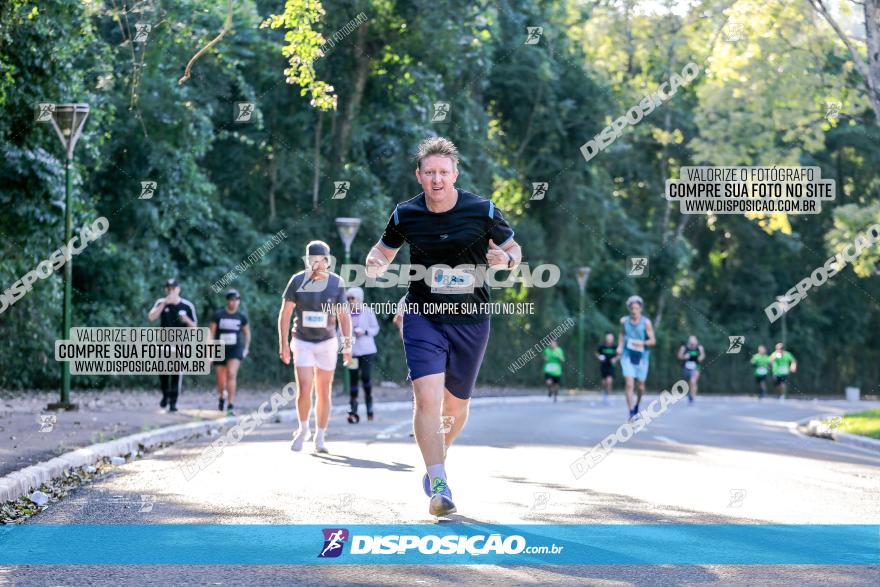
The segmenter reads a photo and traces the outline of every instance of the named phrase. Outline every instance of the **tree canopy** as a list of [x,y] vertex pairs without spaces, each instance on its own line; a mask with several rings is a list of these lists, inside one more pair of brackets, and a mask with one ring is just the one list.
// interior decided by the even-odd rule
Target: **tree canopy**
[[[280,296],[291,274],[301,269],[305,242],[321,237],[343,257],[333,218],[348,215],[363,219],[351,255],[359,263],[378,238],[395,204],[418,193],[412,154],[425,136],[442,135],[454,140],[462,155],[458,186],[493,200],[514,225],[528,264],[556,263],[563,279],[551,289],[517,287],[492,291],[495,301],[534,301],[535,315],[497,316],[479,383],[495,386],[535,384],[539,361],[513,373],[507,366],[579,310],[576,268],[590,265],[586,310],[586,384],[599,385],[592,353],[605,331],[616,329],[628,295],[641,294],[659,336],[649,385],[665,389],[680,377],[675,352],[687,334],[696,334],[707,349],[706,391],[748,391],[750,352],[781,339],[782,320],[769,324],[763,308],[880,219],[880,128],[871,91],[877,63],[857,34],[842,37],[821,11],[829,2],[769,0],[707,0],[688,3],[627,0],[477,3],[460,1],[235,1],[11,0],[0,5],[0,239],[0,288],[5,289],[63,244],[64,158],[51,126],[34,120],[39,103],[84,102],[91,107],[74,165],[74,229],[105,215],[110,231],[73,259],[74,325],[142,325],[166,278],[176,276],[203,320],[224,301],[212,285],[282,229],[288,238],[235,280],[255,335],[251,358],[241,372],[242,384],[284,382],[289,375],[277,358],[275,327]],[[873,248],[804,300],[786,316],[787,343],[801,364],[794,393],[839,393],[849,384],[875,394],[879,381],[877,249]],[[689,165],[815,165],[836,182],[838,198],[818,215],[684,216],[663,197],[665,181]],[[59,369],[52,353],[61,328],[63,287],[59,273],[35,284],[32,292],[0,315],[0,388],[55,387]],[[588,162],[579,148],[691,61],[701,67],[699,76]],[[382,316],[376,379],[402,382],[407,372],[390,316]],[[879,0],[827,8],[841,30],[865,32]],[[75,386],[152,385],[150,377],[74,377]],[[569,354],[566,384],[575,385],[576,329],[559,341]],[[232,5],[231,27],[192,66],[190,79],[178,83],[192,57],[223,30]],[[630,256],[649,257],[648,277],[627,276]],[[368,289],[368,302],[397,301],[402,289]],[[730,335],[746,336],[743,354],[726,354]],[[532,182],[548,182],[546,197],[532,201]],[[156,181],[155,196],[140,200],[143,181]],[[350,182],[345,199],[332,199],[337,181]],[[446,120],[432,120],[436,103],[448,103]],[[242,118],[241,104],[253,104],[252,115]]]

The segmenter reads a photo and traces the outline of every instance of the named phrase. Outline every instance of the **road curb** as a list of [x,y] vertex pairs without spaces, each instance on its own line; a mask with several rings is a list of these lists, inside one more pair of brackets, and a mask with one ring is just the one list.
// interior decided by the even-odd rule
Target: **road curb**
[[871,438],[833,430],[827,426],[824,421],[829,418],[826,416],[821,418],[817,417],[807,418],[797,422],[797,427],[798,431],[809,436],[831,440],[844,445],[853,446],[878,452],[880,452],[880,440],[876,440]]
[[71,470],[93,465],[105,458],[120,457],[136,457],[141,451],[155,447],[166,442],[174,442],[206,434],[213,430],[217,430],[237,424],[242,415],[169,426],[127,436],[111,441],[92,445],[72,451],[14,472],[0,478],[0,503],[16,500],[42,485],[64,475],[65,470]]

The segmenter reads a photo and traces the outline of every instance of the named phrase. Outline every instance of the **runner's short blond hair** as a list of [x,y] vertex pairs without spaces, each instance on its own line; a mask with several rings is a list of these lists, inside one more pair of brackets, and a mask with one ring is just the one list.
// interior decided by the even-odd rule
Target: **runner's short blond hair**
[[415,158],[417,162],[417,167],[421,170],[421,162],[426,158],[433,155],[439,155],[448,157],[452,160],[454,168],[456,171],[459,159],[457,147],[452,141],[444,137],[432,137],[423,140],[419,145]]

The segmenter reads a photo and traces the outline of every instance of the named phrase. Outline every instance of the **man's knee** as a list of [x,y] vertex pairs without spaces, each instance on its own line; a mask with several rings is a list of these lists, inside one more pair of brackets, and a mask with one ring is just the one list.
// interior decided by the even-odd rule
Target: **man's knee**
[[443,406],[443,398],[442,391],[438,392],[438,390],[425,387],[421,387],[414,390],[415,409],[420,412],[426,412],[439,414]]
[[467,418],[469,411],[467,403],[461,405],[457,404],[453,405],[444,405],[443,413],[448,416],[452,416],[459,420],[463,420]]

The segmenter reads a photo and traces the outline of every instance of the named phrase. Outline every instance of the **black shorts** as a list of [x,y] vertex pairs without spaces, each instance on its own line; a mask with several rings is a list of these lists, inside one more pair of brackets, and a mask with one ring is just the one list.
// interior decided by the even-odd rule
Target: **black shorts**
[[787,382],[788,375],[777,375],[779,376],[775,376],[775,384],[778,385],[783,384]]
[[225,365],[229,359],[236,359],[240,361],[243,360],[243,347],[237,346],[227,346],[225,349],[225,355],[223,360],[214,361],[216,365]]
[[755,375],[755,378],[758,383],[762,382],[766,379],[767,375]]
[[615,369],[614,370],[614,365],[609,362],[600,362],[600,370],[601,380],[609,377],[613,378]]
[[544,375],[545,381],[545,382],[549,382],[552,384],[557,384],[557,386],[560,382],[561,378],[560,376],[549,375],[545,373]]

